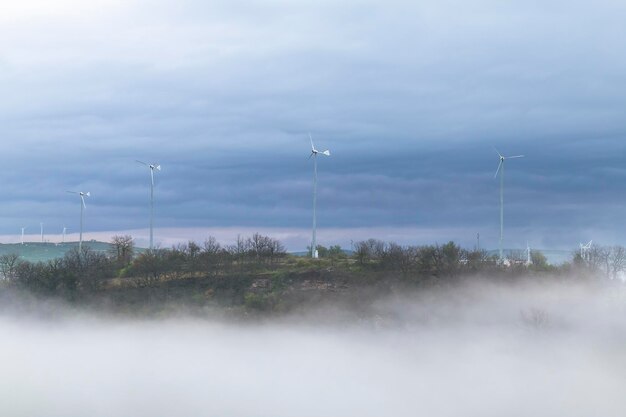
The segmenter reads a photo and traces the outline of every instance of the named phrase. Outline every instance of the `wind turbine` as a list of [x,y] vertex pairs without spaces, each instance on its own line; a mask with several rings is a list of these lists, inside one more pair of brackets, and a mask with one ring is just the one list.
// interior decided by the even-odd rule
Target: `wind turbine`
[[148,164],[138,160],[135,161],[149,168],[150,170],[151,183],[150,194],[150,240],[149,247],[151,251],[153,248],[153,227],[154,205],[154,170],[161,171],[161,166],[157,164]]
[[66,233],[67,229],[64,225],[62,233],[62,243],[65,243]]
[[41,237],[41,241],[43,244],[44,240],[44,229],[43,227],[44,223],[42,222],[40,223]]
[[83,214],[85,207],[86,209],[85,201],[85,197],[90,197],[90,192],[86,192],[67,191],[68,193],[75,194],[79,195],[81,200],[80,224],[79,247],[79,253],[82,249],[83,233],[83,220],[84,214]]
[[531,249],[527,240],[527,249],[526,247],[527,256],[526,265],[528,266],[532,264]]
[[591,250],[592,240],[585,245],[581,243],[580,244],[580,253],[581,257],[584,261],[588,261],[589,255],[589,251]]
[[21,244],[24,245],[24,232],[26,228],[27,227],[22,227],[21,230]]
[[308,159],[313,158],[314,162],[314,171],[313,194],[313,224],[311,250],[311,254],[312,258],[318,258],[318,255],[316,247],[316,211],[317,189],[317,157],[319,153],[325,156],[330,156],[330,150],[325,150],[320,152],[315,148],[310,132],[309,136],[311,144],[311,153]]
[[496,172],[493,178],[497,178],[499,172],[500,174],[500,229],[499,252],[499,257],[502,263],[504,259],[503,254],[503,243],[504,221],[504,170],[505,160],[510,159],[521,158],[525,155],[519,155],[506,157],[500,154],[498,150],[494,148],[499,157],[499,164]]

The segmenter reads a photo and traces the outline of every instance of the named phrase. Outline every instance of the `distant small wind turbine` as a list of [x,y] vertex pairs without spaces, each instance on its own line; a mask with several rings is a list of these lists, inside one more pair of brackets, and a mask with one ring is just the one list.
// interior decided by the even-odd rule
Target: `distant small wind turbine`
[[318,252],[316,248],[316,211],[317,189],[317,157],[319,153],[325,156],[330,156],[330,150],[318,151],[315,147],[312,138],[311,134],[309,133],[310,140],[311,144],[311,153],[308,159],[313,158],[314,162],[314,172],[313,195],[313,228],[312,233],[311,254],[312,258],[318,258]]
[[44,223],[42,222],[40,223],[41,235],[41,241],[43,244],[44,240],[44,229],[43,227]]
[[579,244],[580,246],[580,254],[581,258],[585,261],[588,261],[589,256],[589,252],[591,249],[592,244],[593,240],[590,240],[586,245],[581,243]]
[[81,203],[80,208],[81,206],[80,217],[80,227],[79,248],[79,253],[82,249],[83,233],[83,225],[84,209],[86,208],[85,201],[85,197],[90,197],[90,192],[86,192],[67,191],[67,192],[72,194],[76,194],[80,196]]
[[519,155],[506,157],[500,154],[498,150],[494,148],[499,157],[499,162],[497,170],[493,178],[497,178],[499,172],[500,174],[500,230],[499,253],[501,263],[504,259],[503,254],[503,244],[504,222],[504,165],[505,160],[510,159],[521,158],[525,155]]
[[24,234],[26,227],[22,227],[21,230],[21,244],[24,245]]
[[154,245],[153,244],[153,228],[154,206],[154,170],[161,171],[161,166],[157,164],[150,164],[137,160],[135,161],[149,168],[150,170],[151,183],[150,194],[150,238],[149,247],[151,251]]
[[67,228],[64,225],[62,233],[62,243],[65,243],[66,235]]
[[527,240],[527,249],[526,247],[527,256],[526,265],[528,266],[532,264],[531,249]]

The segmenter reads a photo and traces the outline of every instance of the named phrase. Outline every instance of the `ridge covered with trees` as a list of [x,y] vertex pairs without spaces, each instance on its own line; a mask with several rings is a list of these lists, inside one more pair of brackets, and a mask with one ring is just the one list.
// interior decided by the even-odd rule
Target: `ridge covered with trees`
[[290,310],[303,303],[310,303],[333,297],[359,298],[367,288],[371,292],[385,292],[398,287],[415,289],[444,286],[479,278],[503,280],[538,279],[582,280],[624,284],[620,278],[626,267],[626,250],[620,246],[610,247],[594,246],[582,256],[577,252],[573,253],[572,261],[559,266],[550,265],[539,251],[531,251],[532,262],[527,264],[525,253],[513,254],[508,265],[502,265],[497,258],[483,250],[467,250],[452,242],[441,245],[407,246],[371,239],[355,243],[349,255],[340,246],[317,247],[321,259],[313,259],[287,254],[280,240],[258,234],[247,237],[238,237],[233,245],[224,246],[211,236],[200,244],[192,241],[171,247],[137,252],[132,236],[114,236],[108,253],[94,251],[87,247],[71,249],[64,257],[44,262],[27,262],[14,254],[0,255],[0,292],[24,292],[40,298],[55,298],[83,304],[105,304],[118,308],[158,309],[166,305],[175,304],[194,307],[215,306],[246,312],[255,311],[277,312]]

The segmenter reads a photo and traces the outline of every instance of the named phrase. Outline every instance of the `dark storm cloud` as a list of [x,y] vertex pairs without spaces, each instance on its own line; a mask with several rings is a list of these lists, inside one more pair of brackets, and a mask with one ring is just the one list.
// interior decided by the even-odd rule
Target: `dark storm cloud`
[[527,158],[506,165],[506,227],[512,243],[532,239],[550,246],[572,245],[594,232],[614,242],[621,231],[624,127],[626,57],[621,50],[626,10],[618,1],[505,4],[490,1],[421,3],[395,2],[382,6],[374,2],[181,2],[119,3],[102,1],[74,16],[69,0],[54,12],[43,9],[34,18],[25,12],[4,18],[0,56],[0,135],[5,139],[1,232],[13,233],[27,223],[74,224],[78,205],[65,189],[90,190],[88,226],[92,231],[140,228],[146,223],[149,174],[134,159],[161,162],[164,170],[157,175],[157,223],[163,227],[306,227],[310,224],[311,178],[307,132],[311,130],[319,148],[331,148],[334,156],[320,161],[319,218],[320,227],[412,227],[466,230],[465,237],[480,232],[495,244],[498,221],[498,182],[492,178],[498,162],[493,146],[508,154],[525,153]]

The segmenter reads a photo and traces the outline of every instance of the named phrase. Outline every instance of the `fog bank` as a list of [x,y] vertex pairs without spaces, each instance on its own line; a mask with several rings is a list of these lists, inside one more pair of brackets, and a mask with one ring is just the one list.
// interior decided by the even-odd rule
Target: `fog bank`
[[602,289],[567,285],[516,286],[477,284],[452,289],[393,294],[375,302],[358,312],[331,305],[287,317],[250,322],[218,321],[210,318],[128,319],[105,319],[71,310],[52,319],[27,318],[5,311],[0,317],[2,376],[0,383],[0,414],[7,416],[151,416],[417,416],[626,416],[626,313],[623,288]]

